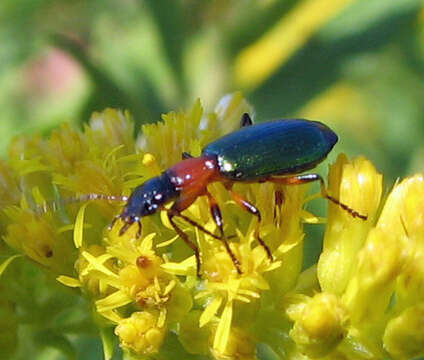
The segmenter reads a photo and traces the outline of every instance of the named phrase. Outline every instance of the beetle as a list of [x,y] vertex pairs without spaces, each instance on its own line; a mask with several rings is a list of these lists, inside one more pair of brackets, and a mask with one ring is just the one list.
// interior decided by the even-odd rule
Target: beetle
[[[183,153],[183,160],[166,170],[159,176],[153,178],[138,186],[126,200],[126,204],[121,213],[116,216],[108,228],[111,229],[119,218],[124,224],[118,233],[122,236],[134,222],[138,224],[137,237],[141,236],[142,227],[141,218],[155,213],[159,210],[166,210],[169,221],[176,232],[194,252],[196,259],[197,275],[200,276],[201,261],[198,247],[179,227],[174,221],[174,217],[179,217],[211,236],[222,241],[238,273],[241,274],[241,264],[230,248],[223,229],[224,223],[218,203],[207,189],[208,185],[214,182],[221,182],[230,193],[234,201],[248,212],[257,217],[254,234],[256,239],[264,249],[269,259],[273,259],[271,251],[260,236],[261,213],[257,208],[232,189],[234,184],[238,182],[250,183],[261,182],[270,182],[287,185],[296,185],[319,181],[322,196],[341,207],[354,217],[366,220],[367,216],[360,214],[327,193],[323,178],[319,174],[313,173],[302,174],[324,160],[338,140],[337,135],[328,127],[320,122],[302,119],[284,119],[254,124],[246,112],[242,117],[240,129],[216,140],[204,147],[200,157],[193,157],[187,153]],[[196,222],[181,213],[200,196],[208,196],[211,215],[219,231],[219,236],[212,233]],[[173,201],[173,205],[169,209],[164,206]]]

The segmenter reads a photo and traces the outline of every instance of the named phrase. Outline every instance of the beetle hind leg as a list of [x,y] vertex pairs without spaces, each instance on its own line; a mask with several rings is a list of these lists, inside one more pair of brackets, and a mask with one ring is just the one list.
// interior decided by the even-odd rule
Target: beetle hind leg
[[268,181],[280,184],[289,185],[298,185],[316,181],[320,181],[320,188],[322,196],[328,200],[341,207],[344,211],[348,212],[351,216],[355,218],[359,218],[365,221],[368,217],[351,208],[347,205],[339,201],[339,200],[328,194],[323,178],[318,174],[313,173],[309,174],[305,174],[288,177],[277,178],[271,177],[266,180]]

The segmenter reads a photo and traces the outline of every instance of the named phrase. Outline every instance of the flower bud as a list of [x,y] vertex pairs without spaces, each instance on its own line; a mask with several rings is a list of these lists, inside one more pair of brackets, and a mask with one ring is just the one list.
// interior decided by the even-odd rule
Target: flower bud
[[312,358],[321,357],[327,355],[343,340],[346,332],[345,326],[347,321],[347,314],[339,298],[333,294],[321,293],[309,299],[304,303],[299,304],[290,310],[289,317],[296,322],[290,332],[290,335],[297,345],[301,352]]
[[385,330],[383,338],[384,346],[394,359],[410,359],[422,357],[424,356],[424,303],[422,302],[419,304],[409,308],[396,317],[390,320]]
[[330,167],[328,193],[350,208],[368,217],[367,221],[355,218],[336,204],[329,203],[329,210],[328,223],[325,235],[323,252],[320,257],[318,265],[318,277],[323,291],[330,292],[340,295],[343,293],[356,262],[357,253],[364,243],[371,226],[380,202],[382,191],[382,176],[369,161],[362,157],[355,158],[352,162],[348,160],[345,155],[339,155],[336,163]]
[[121,320],[119,324],[115,329],[115,333],[119,338],[122,347],[129,349],[140,355],[145,355],[154,353],[158,351],[160,346],[162,343],[167,330],[164,326],[161,328],[157,327],[157,318],[152,314],[148,312],[135,312],[128,318]]
[[370,233],[365,245],[358,254],[357,263],[357,268],[348,284],[346,291],[343,297],[343,301],[349,311],[352,323],[365,322],[369,323],[377,320],[382,317],[388,306],[395,286],[395,281],[401,272],[406,258],[406,252],[402,238],[397,237],[392,234],[378,228],[373,228]]

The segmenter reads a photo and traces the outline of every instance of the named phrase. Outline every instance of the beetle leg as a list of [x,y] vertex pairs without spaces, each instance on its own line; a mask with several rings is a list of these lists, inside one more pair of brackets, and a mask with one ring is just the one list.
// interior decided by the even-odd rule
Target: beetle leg
[[206,229],[195,221],[184,215],[180,213],[179,213],[174,216],[177,216],[181,218],[193,226],[198,228],[201,231],[214,238],[218,240],[222,240],[222,238],[221,237],[214,234]]
[[137,221],[138,226],[137,237],[138,240],[141,236],[142,234],[142,224],[140,220]]
[[208,196],[210,207],[211,214],[214,221],[220,231],[221,239],[225,246],[226,250],[232,261],[238,273],[238,274],[242,274],[240,266],[240,262],[232,251],[227,240],[224,233],[223,226],[223,220],[221,212],[219,207],[215,199],[207,190],[206,195]]
[[119,232],[119,236],[123,236],[125,233],[130,227],[133,223],[132,222],[129,222],[125,223],[122,227]]
[[295,175],[297,176],[277,178],[271,177],[266,180],[276,183],[287,185],[296,185],[303,184],[316,181],[320,181],[320,187],[322,196],[340,207],[347,212],[353,217],[355,218],[357,217],[363,220],[367,220],[367,215],[363,215],[346,205],[346,204],[342,203],[337,199],[328,194],[323,178],[319,174],[311,173],[312,174]]
[[282,206],[284,202],[284,194],[282,190],[280,189],[276,189],[274,195],[275,199],[274,204],[274,221],[277,227],[280,227],[282,222]]
[[212,237],[218,240],[222,240],[222,238],[214,234],[206,229],[195,221],[186,216],[182,214],[182,210],[183,211],[192,204],[195,198],[190,196],[185,196],[176,201],[170,210],[174,211],[174,215],[180,217],[191,225],[198,228],[200,230]]
[[200,279],[200,271],[201,265],[199,249],[197,245],[189,239],[189,238],[177,225],[174,221],[173,218],[175,216],[181,216],[181,215],[177,210],[169,209],[168,211],[167,209],[168,218],[170,222],[174,229],[177,233],[184,241],[194,252],[196,260],[197,274],[197,275]]
[[193,157],[190,153],[186,152],[182,152],[182,158],[183,160],[191,158],[193,158]]
[[119,213],[118,216],[117,214],[108,226],[108,231],[111,231],[116,222],[121,216]]
[[[216,235],[211,232],[195,221],[190,218],[186,216],[181,213],[178,213],[174,215],[177,216],[181,218],[187,222],[191,225],[198,228],[201,231],[214,238],[218,240],[223,240],[222,237]],[[231,235],[226,238],[230,239],[236,237],[236,235]]]
[[270,261],[273,261],[273,257],[270,249],[269,248],[260,236],[260,234],[259,229],[260,231],[261,216],[260,211],[252,204],[243,198],[242,196],[231,189],[230,188],[230,193],[234,201],[240,206],[247,211],[256,216],[258,220],[255,227],[255,236],[257,240],[264,249]]
[[251,118],[248,113],[244,113],[242,116],[241,121],[241,127],[244,127],[253,125],[253,122]]
[[168,217],[171,223],[175,230],[181,238],[185,241],[188,246],[192,248],[195,253],[197,265],[197,274],[200,278],[200,266],[201,266],[199,250],[196,244],[191,241],[188,237],[175,223],[172,219],[174,216],[178,216],[187,222],[191,225],[197,228],[215,239],[222,240],[221,237],[218,236],[209,231],[195,221],[184,215],[181,212],[191,205],[196,198],[195,196],[184,196],[175,202],[171,209],[165,209],[168,213]]

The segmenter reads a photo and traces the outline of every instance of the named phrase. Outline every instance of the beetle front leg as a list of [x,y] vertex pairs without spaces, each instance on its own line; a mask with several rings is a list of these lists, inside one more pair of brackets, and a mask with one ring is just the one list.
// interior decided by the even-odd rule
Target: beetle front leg
[[195,255],[197,271],[196,272],[198,277],[200,278],[200,270],[201,266],[200,255],[199,249],[197,245],[189,239],[189,238],[177,225],[174,221],[173,218],[175,216],[182,215],[176,210],[171,208],[167,210],[168,219],[176,232],[193,251]]
[[210,207],[212,217],[220,232],[221,238],[225,246],[226,250],[232,261],[238,273],[238,274],[242,274],[241,266],[240,262],[232,251],[227,240],[224,233],[223,226],[223,220],[221,212],[218,204],[211,194],[207,190],[206,195],[208,196]]
[[234,201],[240,206],[251,214],[256,216],[258,220],[255,227],[255,237],[260,244],[264,249],[270,261],[274,261],[273,260],[272,252],[260,236],[260,226],[262,218],[259,210],[252,204],[243,198],[242,196],[231,189],[229,189],[231,195]]
[[353,217],[355,218],[357,217],[363,220],[367,220],[367,215],[360,214],[360,213],[341,202],[337,199],[328,194],[323,178],[318,174],[313,173],[309,174],[297,175],[295,176],[278,178],[276,177],[271,177],[266,180],[268,181],[280,184],[289,185],[298,185],[316,181],[320,181],[320,187],[322,196],[340,207],[347,212]]
[[214,238],[218,240],[222,240],[222,238],[214,234],[206,229],[201,225],[195,221],[184,215],[181,212],[187,208],[192,202],[193,201],[186,200],[184,197],[176,202],[172,208],[173,212],[174,210],[175,216],[179,217],[191,225],[198,228],[201,231]]
[[108,226],[108,231],[111,231],[113,227],[117,221],[119,218],[120,220],[121,214],[117,214],[119,215],[116,215]]
[[184,160],[189,159],[194,157],[189,153],[187,152],[182,152],[182,160]]

